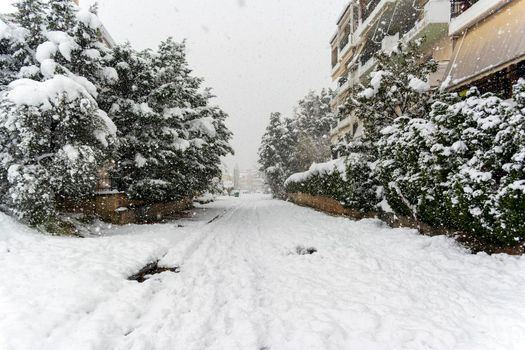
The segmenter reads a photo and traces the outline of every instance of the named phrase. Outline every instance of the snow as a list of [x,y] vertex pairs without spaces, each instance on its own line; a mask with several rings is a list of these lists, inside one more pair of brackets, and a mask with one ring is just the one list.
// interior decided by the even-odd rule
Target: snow
[[17,105],[38,106],[42,105],[44,109],[50,109],[55,101],[60,97],[65,95],[68,101],[72,101],[78,98],[85,98],[92,99],[86,89],[73,79],[60,75],[56,75],[51,79],[41,82],[36,81],[29,79],[20,79],[10,83],[8,87],[7,98],[12,102]]
[[190,128],[191,131],[195,131],[200,132],[212,138],[216,137],[216,130],[213,124],[213,118],[211,117],[205,117],[198,119],[192,120],[189,122]]
[[102,24],[97,16],[93,13],[92,13],[85,9],[82,9],[77,12],[76,18],[86,26],[92,29],[99,29],[102,25]]
[[371,87],[365,89],[357,95],[360,97],[369,99],[375,96],[379,91],[384,76],[392,73],[384,71],[379,70],[381,71],[374,71],[370,73],[371,79],[370,83]]
[[427,82],[420,79],[416,77],[412,77],[409,82],[408,86],[413,90],[419,93],[424,93],[429,91],[430,89],[430,84]]
[[107,130],[111,136],[115,136],[117,132],[117,128],[113,121],[112,121],[104,111],[100,110],[98,110],[98,112],[99,116],[104,123]]
[[45,60],[52,58],[56,54],[57,50],[57,46],[53,43],[48,41],[43,43],[38,46],[36,52],[35,57],[37,61],[41,63]]
[[57,65],[55,61],[52,59],[46,59],[41,62],[40,69],[41,72],[44,77],[44,78],[48,79],[53,77],[55,73]]
[[117,82],[119,78],[118,73],[115,68],[111,67],[104,67],[102,71],[102,74],[105,79],[109,82]]
[[304,172],[296,173],[290,176],[285,182],[285,186],[291,183],[299,183],[307,181],[310,177],[320,175],[332,175],[336,169],[344,180],[346,173],[346,168],[345,164],[346,158],[341,158],[333,160],[323,163],[313,163],[310,167],[308,171]]
[[[354,221],[330,216],[285,202],[246,195],[243,199],[224,198],[193,211],[188,219],[167,224],[93,227],[100,237],[79,239],[42,236],[0,213],[0,306],[0,349],[170,349],[201,350],[214,349],[345,350],[349,349],[520,350],[525,348],[525,258],[504,255],[469,254],[449,238],[420,236],[410,229],[391,229],[377,220]],[[126,279],[148,263],[158,259],[166,266],[180,265],[180,273],[161,273],[140,284]],[[297,247],[313,247],[318,251],[311,255],[297,255]]]
[[21,67],[17,77],[20,78],[24,78],[33,77],[37,75],[41,70],[38,66],[34,65],[29,65],[31,66],[27,66]]
[[79,152],[77,148],[69,144],[66,144],[62,149],[65,153],[67,156],[69,160],[73,162],[77,160],[79,156]]
[[72,50],[76,49],[79,47],[74,38],[73,38],[66,33],[61,31],[50,31],[46,33],[46,38],[53,43],[58,46],[58,50],[63,57],[68,61],[72,60],[71,59],[71,54]]
[[142,154],[138,153],[135,156],[135,162],[137,167],[140,168],[144,167],[146,165],[147,161],[143,156]]

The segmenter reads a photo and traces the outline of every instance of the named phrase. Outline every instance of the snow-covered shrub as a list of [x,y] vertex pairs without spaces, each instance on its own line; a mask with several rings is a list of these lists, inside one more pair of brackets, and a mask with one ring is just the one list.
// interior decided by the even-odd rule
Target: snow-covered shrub
[[379,201],[377,197],[377,183],[374,178],[369,177],[372,172],[372,166],[362,154],[353,153],[348,156],[324,163],[317,164],[313,164],[308,171],[291,175],[285,182],[286,192],[291,193],[299,192],[319,196],[329,197],[337,200],[345,206],[364,211],[374,210]]
[[389,204],[394,211],[402,215],[415,216],[420,212],[420,206],[429,201],[428,178],[423,175],[421,165],[428,162],[428,156],[431,145],[429,143],[431,135],[434,131],[432,123],[427,120],[419,118],[412,119],[405,117],[398,117],[392,125],[382,130],[382,136],[378,144],[379,155],[378,170],[379,178],[383,187],[385,196]]
[[316,196],[323,196],[333,198],[341,201],[346,191],[346,177],[345,158],[341,158],[324,163],[312,164],[308,170],[304,172],[294,174],[287,178],[284,184],[287,193],[297,193],[295,192],[307,193]]

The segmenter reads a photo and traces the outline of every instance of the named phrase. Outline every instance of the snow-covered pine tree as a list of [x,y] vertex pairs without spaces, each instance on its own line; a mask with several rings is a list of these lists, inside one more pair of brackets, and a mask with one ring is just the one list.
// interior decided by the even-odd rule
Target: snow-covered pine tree
[[41,82],[25,79],[12,82],[0,102],[0,120],[2,139],[0,149],[1,166],[6,171],[9,184],[5,201],[17,217],[33,225],[44,224],[54,219],[57,201],[65,197],[73,197],[77,198],[93,193],[97,179],[97,171],[112,144],[115,131],[114,125],[104,112],[99,109],[96,102],[86,89],[74,80],[65,76],[57,75],[51,79]]
[[76,6],[73,1],[69,0],[48,0],[47,5],[47,11],[46,15],[47,23],[47,29],[50,31],[59,31],[67,33],[72,34],[77,22],[76,14],[77,10]]
[[100,41],[102,24],[96,14],[96,7],[92,7],[88,10],[82,9],[76,12],[76,25],[73,30],[73,36],[75,43],[71,50],[71,59],[69,59],[68,69],[75,74],[83,77],[87,79],[97,87],[103,84],[104,80],[117,80],[113,69],[106,69],[103,65],[103,56],[107,53],[107,48]]
[[284,184],[285,180],[292,174],[298,171],[295,156],[293,153],[297,142],[297,139],[292,120],[283,118],[280,113],[271,113],[269,123],[263,136],[259,150],[259,157],[260,171],[265,174],[266,180],[271,189],[274,196],[278,198],[284,198],[286,194]]
[[22,46],[25,41],[26,30],[25,30],[14,23],[0,17],[0,92],[5,89],[10,82],[16,79],[16,77],[20,68],[18,63],[14,56],[18,48]]
[[211,96],[207,90],[200,91],[201,80],[192,76],[186,60],[184,43],[178,44],[170,38],[160,45],[158,52],[152,53],[148,51],[137,53],[128,45],[114,48],[109,58],[109,65],[117,71],[119,78],[118,82],[103,92],[100,99],[119,128],[120,148],[115,177],[120,178],[120,187],[132,197],[150,201],[164,201],[175,200],[206,191],[212,184],[212,179],[220,177],[220,157],[232,152],[228,142],[232,135],[223,123],[227,115],[217,107],[209,105]]
[[[61,31],[47,31],[41,1],[23,0],[16,4],[18,11],[14,17],[27,36],[17,49],[18,57],[25,57],[23,62],[18,62],[20,69],[18,76],[24,78],[11,82],[0,98],[0,126],[2,138],[0,142],[0,153],[1,167],[7,180],[2,200],[17,217],[33,225],[47,224],[55,219],[57,203],[64,198],[78,198],[93,194],[97,180],[97,173],[103,163],[111,154],[116,130],[114,124],[98,106],[96,101],[97,87],[84,76],[75,75],[71,69],[69,53],[80,47],[72,37]],[[81,66],[81,55],[76,58]],[[29,76],[35,79],[24,79]]]
[[38,68],[38,64],[35,53],[37,46],[44,41],[44,34],[46,22],[45,19],[45,4],[40,0],[18,0],[12,5],[17,9],[14,15],[14,22],[25,31],[24,36],[24,40],[15,41],[15,51],[13,55],[15,66],[19,77],[35,79],[41,79],[40,69]]
[[[141,198],[133,184],[142,183],[149,172],[154,160],[153,156],[147,163],[148,150],[153,154],[156,149],[156,144],[162,124],[156,124],[163,122],[158,114],[154,112],[146,103],[154,81],[151,55],[148,51],[140,52],[135,51],[128,43],[113,48],[110,54],[105,56],[104,64],[115,70],[119,79],[113,84],[105,86],[98,98],[101,108],[106,111],[117,127],[118,147],[113,173],[115,185],[119,188],[135,198]],[[145,193],[144,196],[151,195],[153,199],[162,196],[159,194]]]
[[324,89],[319,94],[311,90],[304,98],[300,100],[295,110],[295,123],[298,134],[298,141],[295,153],[296,153],[298,165],[299,169],[307,170],[313,162],[321,163],[331,158],[330,137],[329,133],[331,128],[335,123],[335,115],[330,108],[331,92]]
[[161,117],[161,124],[154,125],[158,130],[158,134],[154,139],[154,148],[144,149],[144,157],[151,168],[151,175],[143,180],[143,189],[149,188],[164,194],[158,200],[174,200],[193,195],[197,180],[195,170],[198,164],[192,163],[193,159],[187,158],[186,152],[191,146],[189,132],[186,125],[186,118],[195,113],[194,105],[205,104],[201,97],[195,94],[200,84],[201,80],[190,75],[191,71],[188,66],[185,54],[185,44],[175,42],[171,37],[160,44],[158,50],[153,56],[154,87],[149,96],[148,102],[153,111]]

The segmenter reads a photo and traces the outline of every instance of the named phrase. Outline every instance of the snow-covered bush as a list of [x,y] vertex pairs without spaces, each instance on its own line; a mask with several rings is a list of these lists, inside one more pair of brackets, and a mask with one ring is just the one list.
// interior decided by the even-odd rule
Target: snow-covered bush
[[340,146],[348,155],[344,172],[338,170],[338,176],[312,168],[309,172],[292,175],[286,182],[287,192],[302,192],[335,198],[345,205],[361,210],[375,209],[383,194],[391,210],[398,214],[412,217],[434,226],[460,230],[474,234],[482,241],[504,245],[510,245],[525,241],[525,80],[520,80],[514,87],[513,101],[509,102],[489,93],[481,96],[474,87],[464,100],[453,93],[440,92],[430,89],[426,79],[435,69],[435,63],[422,61],[416,44],[402,45],[392,55],[378,54],[378,67],[366,85],[355,88],[342,111],[359,117],[364,123],[364,136]]
[[291,175],[285,182],[286,193],[305,193],[317,196],[329,197],[338,200],[342,205],[356,209],[365,211],[374,210],[379,201],[377,195],[377,182],[370,175],[373,165],[368,162],[366,157],[361,154],[353,153],[348,156],[324,163],[317,164],[313,163],[308,171]]
[[317,196],[324,196],[333,198],[341,201],[345,194],[346,184],[346,175],[345,158],[341,158],[324,163],[315,163],[310,166],[309,170],[300,173],[296,173],[287,178],[284,183],[287,193],[298,193],[296,192],[306,193]]
[[500,244],[514,244],[525,237],[523,184],[525,179],[523,168],[525,137],[525,121],[520,103],[520,93],[525,82],[521,81],[515,87],[514,103],[508,103],[489,93],[482,96],[473,88],[465,100],[461,100],[454,94],[442,94],[434,104],[428,118],[397,118],[391,126],[382,129],[383,136],[379,143],[379,170],[381,183],[384,187],[387,200],[396,213],[413,216],[434,226],[443,226],[472,233],[485,241]]

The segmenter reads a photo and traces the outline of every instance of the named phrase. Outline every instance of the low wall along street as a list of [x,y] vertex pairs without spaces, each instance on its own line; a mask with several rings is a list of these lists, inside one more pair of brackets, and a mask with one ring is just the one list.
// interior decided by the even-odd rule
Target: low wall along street
[[61,206],[63,211],[74,213],[81,213],[98,217],[102,220],[108,222],[115,224],[122,225],[133,223],[143,223],[156,222],[173,218],[176,214],[192,207],[192,198],[185,198],[179,201],[166,202],[162,203],[149,203],[144,201],[134,200],[130,199],[126,194],[118,192],[119,193],[98,194],[92,198],[81,200],[65,200]]

